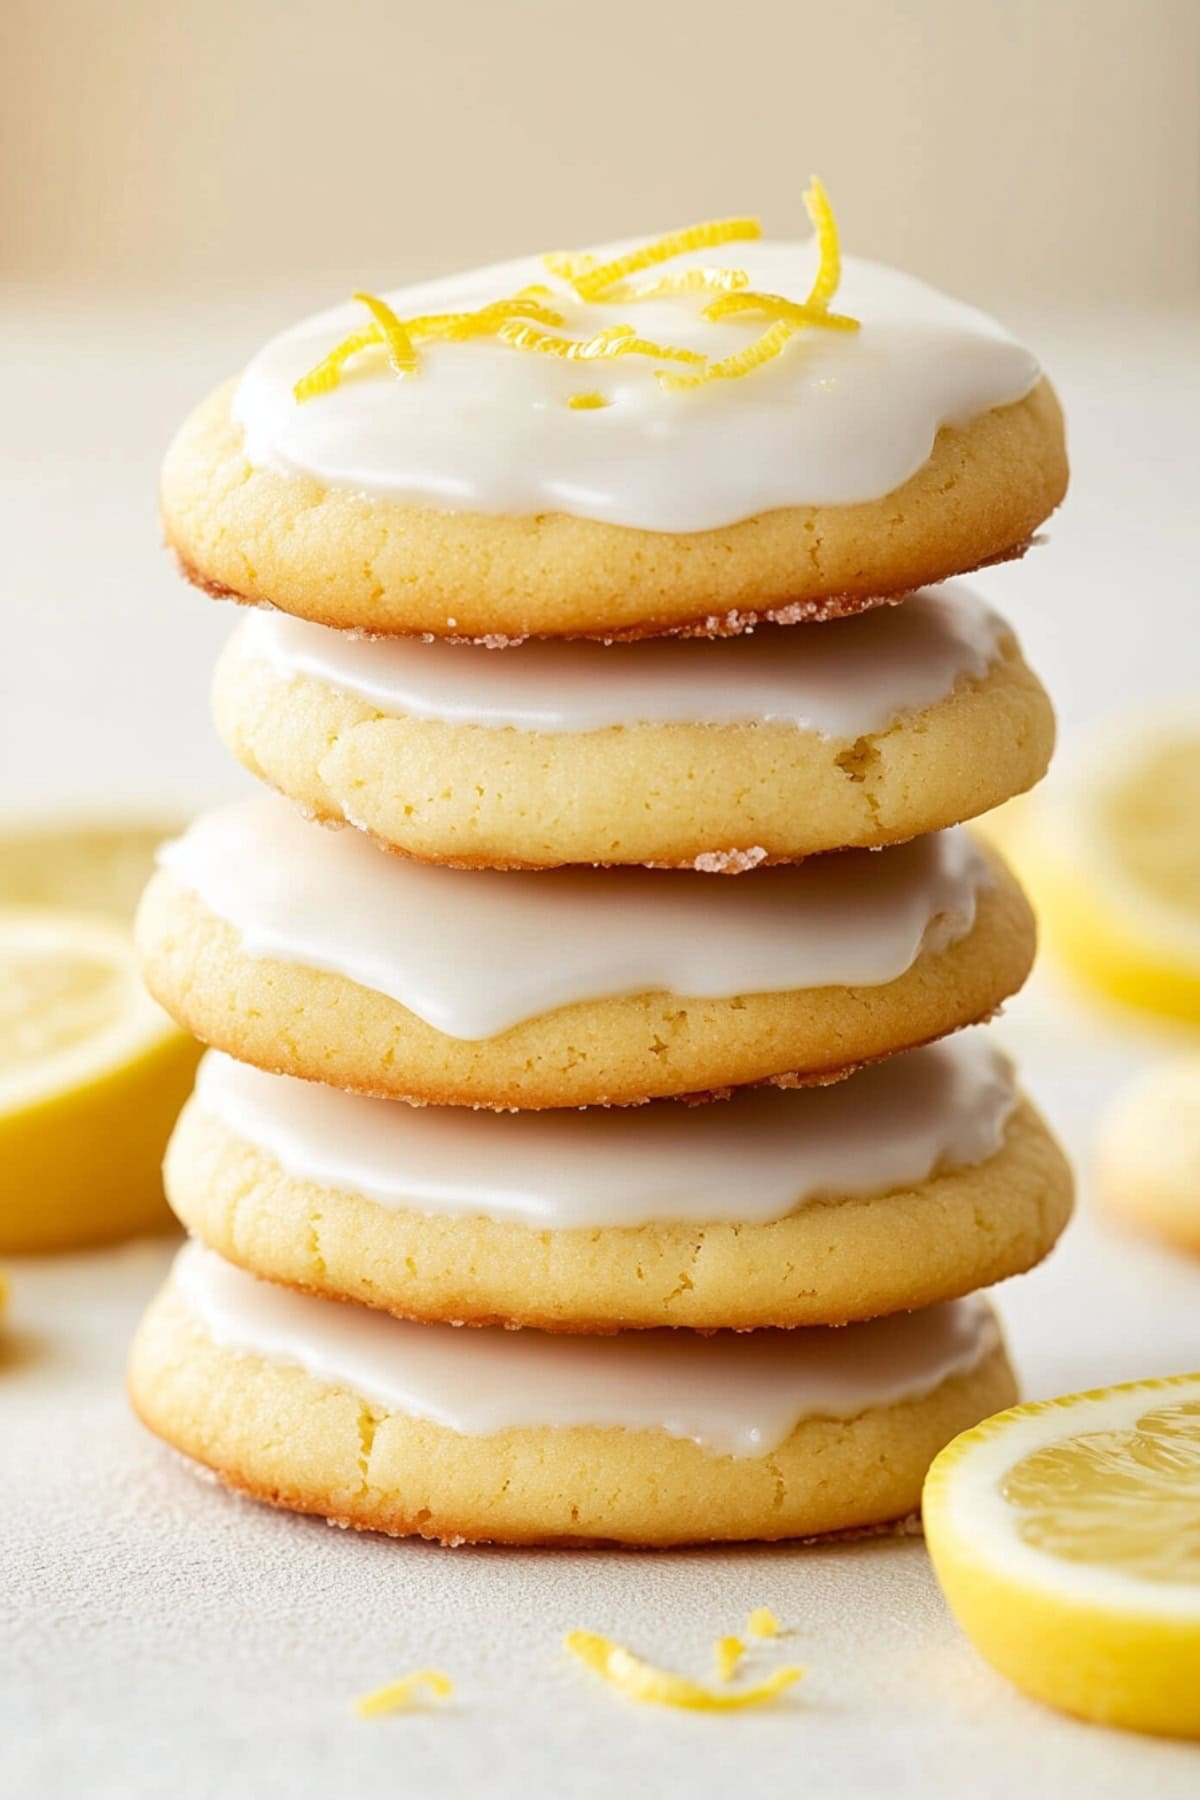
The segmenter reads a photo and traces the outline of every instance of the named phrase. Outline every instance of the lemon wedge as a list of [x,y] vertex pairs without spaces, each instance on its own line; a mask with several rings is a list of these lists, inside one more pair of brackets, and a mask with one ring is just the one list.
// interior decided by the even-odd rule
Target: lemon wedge
[[952,1611],[977,1649],[1025,1693],[1066,1712],[1098,1722],[1156,1734],[1200,1738],[1200,1374],[1129,1384],[1008,1409],[957,1438],[933,1462],[922,1498],[925,1528],[933,1564]]
[[1078,757],[1075,770],[1020,807],[1002,824],[1019,870],[1026,880],[1051,952],[1091,987],[1117,999],[1165,1015],[1200,1023],[1200,702],[1185,708],[1111,724]]
[[161,1187],[160,1161],[171,1124],[188,1091],[198,1052],[142,990],[127,929],[101,915],[49,907],[0,909],[0,1251],[38,1251],[109,1241],[170,1223]]

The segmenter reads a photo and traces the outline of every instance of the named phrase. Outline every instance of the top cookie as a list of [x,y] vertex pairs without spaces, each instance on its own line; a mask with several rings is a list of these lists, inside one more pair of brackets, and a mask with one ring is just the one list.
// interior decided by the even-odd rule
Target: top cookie
[[851,259],[842,274],[831,216],[818,187],[810,197],[818,234],[806,243],[763,242],[754,221],[722,221],[646,245],[609,246],[588,257],[529,259],[358,301],[305,323],[265,346],[239,381],[210,398],[185,425],[166,458],[162,495],[166,535],[190,578],[212,591],[341,628],[506,641],[533,635],[617,637],[738,632],[763,616],[788,622],[847,613],[1021,551],[1066,490],[1066,464],[1060,408],[1035,359],[986,317],[895,271]]

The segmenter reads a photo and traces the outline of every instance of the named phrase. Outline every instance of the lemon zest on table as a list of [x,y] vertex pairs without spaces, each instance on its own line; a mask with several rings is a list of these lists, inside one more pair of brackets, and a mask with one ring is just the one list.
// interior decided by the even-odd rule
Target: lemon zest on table
[[780,1622],[770,1609],[764,1606],[753,1609],[747,1616],[746,1629],[751,1636],[762,1639],[778,1638],[782,1629]]
[[736,1636],[730,1635],[716,1639],[714,1646],[714,1657],[717,1679],[722,1682],[728,1682],[734,1674],[746,1650],[746,1644]]
[[804,1670],[795,1666],[780,1667],[754,1686],[738,1689],[712,1689],[676,1673],[653,1666],[610,1639],[582,1630],[574,1630],[565,1637],[564,1647],[627,1698],[638,1703],[655,1704],[696,1711],[731,1711],[767,1703],[801,1678]]
[[421,1669],[390,1682],[353,1702],[353,1710],[359,1718],[371,1718],[383,1716],[408,1708],[418,1690],[425,1687],[438,1699],[447,1698],[453,1691],[453,1683],[441,1670]]

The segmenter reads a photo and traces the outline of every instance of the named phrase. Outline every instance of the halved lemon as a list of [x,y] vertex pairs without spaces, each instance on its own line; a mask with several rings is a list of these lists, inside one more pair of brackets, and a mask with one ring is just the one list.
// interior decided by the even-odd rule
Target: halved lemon
[[44,1250],[106,1242],[170,1224],[159,1175],[163,1146],[190,1085],[199,1050],[144,993],[138,978],[128,931],[101,916],[50,908],[0,910],[0,1251]]
[[1000,821],[1000,829],[1031,895],[1051,951],[1089,985],[1126,1003],[1200,1023],[1200,698],[1187,705],[1113,721],[1093,736],[1069,769]]
[[976,1648],[1024,1692],[1061,1710],[1098,1722],[1162,1735],[1200,1737],[1200,1374],[1134,1383],[1011,1408],[958,1437],[934,1460],[922,1498],[926,1535],[934,1566],[951,1609]]
[[1200,1056],[1195,1055],[1150,1068],[1123,1089],[1099,1127],[1096,1158],[1098,1181],[1103,1202],[1113,1214],[1171,1244],[1200,1255]]

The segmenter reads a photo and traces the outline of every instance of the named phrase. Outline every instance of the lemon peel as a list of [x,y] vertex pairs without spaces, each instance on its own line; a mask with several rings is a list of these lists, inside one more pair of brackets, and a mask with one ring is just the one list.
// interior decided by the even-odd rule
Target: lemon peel
[[577,410],[592,410],[606,407],[611,404],[609,398],[597,391],[588,391],[571,395],[568,399],[568,406]]
[[768,1702],[800,1679],[804,1670],[795,1666],[783,1666],[754,1686],[732,1690],[715,1690],[673,1672],[657,1668],[611,1640],[590,1632],[575,1629],[564,1639],[564,1647],[627,1698],[639,1703],[656,1704],[694,1711],[732,1711]]
[[782,1626],[774,1614],[768,1607],[758,1607],[747,1614],[746,1629],[751,1636],[762,1639],[776,1638],[781,1634]]
[[725,294],[704,309],[704,318],[714,320],[749,314],[757,315],[772,321],[783,320],[802,326],[808,326],[847,331],[858,331],[861,321],[849,315],[830,312],[807,303],[794,302],[783,296],[768,292],[744,291]]
[[818,176],[813,175],[803,195],[804,203],[817,238],[819,258],[818,270],[809,293],[807,304],[811,307],[825,310],[840,285],[841,271],[840,239],[835,216],[826,191]]
[[678,374],[667,371],[657,371],[657,379],[667,390],[678,391],[697,388],[718,380],[743,378],[780,354],[799,328],[788,320],[778,320],[749,345],[721,360],[709,363],[697,374]]
[[642,301],[685,293],[710,292],[725,294],[749,287],[749,276],[745,270],[725,267],[704,267],[673,275],[664,275],[642,284],[623,282],[606,294],[606,302]]
[[588,361],[630,354],[644,355],[657,360],[677,361],[703,367],[707,360],[702,354],[685,348],[655,343],[638,337],[632,326],[621,324],[608,327],[586,339],[572,339],[539,329],[515,318],[504,323],[497,332],[498,339],[514,348],[572,360]]
[[381,344],[382,338],[378,328],[372,323],[348,335],[317,364],[295,383],[292,394],[298,403],[329,391],[338,385],[344,364],[354,356]]
[[383,1716],[408,1708],[417,1690],[427,1688],[436,1698],[443,1699],[453,1694],[453,1684],[449,1677],[440,1671],[432,1669],[420,1669],[391,1682],[353,1701],[353,1710],[359,1718],[371,1718]]
[[615,284],[631,275],[696,250],[708,248],[728,242],[758,240],[762,235],[761,222],[755,218],[733,218],[703,222],[674,231],[608,262],[584,269],[576,263],[572,273],[566,275],[581,299],[594,301],[607,293]]
[[746,1644],[736,1636],[730,1635],[717,1639],[714,1645],[714,1658],[718,1681],[727,1682],[732,1678],[746,1650]]
[[405,326],[388,304],[381,298],[365,291],[356,291],[352,297],[368,309],[380,332],[388,353],[389,361],[397,374],[406,374],[415,371],[417,364],[416,349]]

